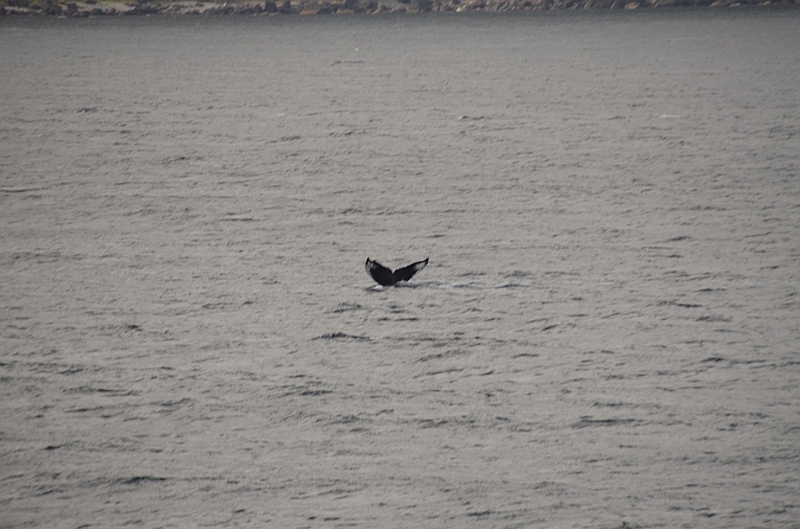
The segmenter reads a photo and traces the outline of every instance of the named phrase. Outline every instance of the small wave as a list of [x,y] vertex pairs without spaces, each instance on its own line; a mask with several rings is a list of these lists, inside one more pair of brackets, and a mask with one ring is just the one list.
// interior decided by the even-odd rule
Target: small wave
[[366,341],[370,341],[374,339],[368,336],[360,335],[354,335],[341,332],[332,332],[330,333],[326,333],[319,336],[312,338],[315,340],[347,340]]
[[496,288],[500,289],[513,288],[522,288],[528,286],[523,284],[510,282],[512,283],[508,283],[497,286]]

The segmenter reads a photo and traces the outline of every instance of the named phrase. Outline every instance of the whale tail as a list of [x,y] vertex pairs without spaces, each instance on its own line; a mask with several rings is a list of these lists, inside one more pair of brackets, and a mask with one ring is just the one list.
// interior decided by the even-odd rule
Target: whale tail
[[398,269],[394,271],[382,265],[376,261],[366,258],[365,268],[368,274],[379,284],[385,286],[391,286],[401,281],[408,281],[418,272],[422,270],[428,263],[429,259],[427,258],[423,261],[419,261],[407,266]]

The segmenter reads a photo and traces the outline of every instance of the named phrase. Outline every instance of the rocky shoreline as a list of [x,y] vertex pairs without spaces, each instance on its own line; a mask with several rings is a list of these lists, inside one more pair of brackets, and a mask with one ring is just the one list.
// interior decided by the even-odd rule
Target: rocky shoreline
[[0,16],[45,15],[49,16],[74,17],[138,15],[313,15],[363,13],[409,13],[486,11],[490,12],[595,9],[628,9],[682,7],[733,7],[747,5],[800,5],[800,0],[557,0],[296,0],[225,2],[201,1],[156,2],[145,0],[134,2],[85,0],[78,2],[58,2],[54,0],[5,0],[0,3]]

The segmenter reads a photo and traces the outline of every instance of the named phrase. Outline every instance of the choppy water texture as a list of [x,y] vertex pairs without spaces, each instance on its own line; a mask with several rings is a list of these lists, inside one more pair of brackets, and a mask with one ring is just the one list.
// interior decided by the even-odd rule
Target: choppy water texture
[[[800,10],[751,10],[400,17],[272,18],[0,19],[0,348],[0,524],[4,527],[512,527],[799,527],[800,393],[798,282],[800,255],[800,60]],[[362,265],[368,256],[394,267],[430,256],[430,265],[406,286],[375,291]]]

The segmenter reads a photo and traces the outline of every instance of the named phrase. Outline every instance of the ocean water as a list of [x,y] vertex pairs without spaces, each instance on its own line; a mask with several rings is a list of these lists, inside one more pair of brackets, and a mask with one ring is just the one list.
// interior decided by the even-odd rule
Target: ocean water
[[[403,16],[0,19],[0,527],[553,528],[798,527],[800,488],[800,177],[800,9],[750,9]],[[367,256],[393,268],[430,257],[428,266],[406,285],[378,290],[363,268]]]

